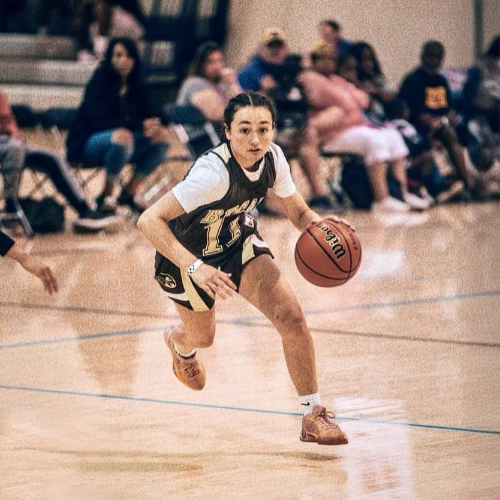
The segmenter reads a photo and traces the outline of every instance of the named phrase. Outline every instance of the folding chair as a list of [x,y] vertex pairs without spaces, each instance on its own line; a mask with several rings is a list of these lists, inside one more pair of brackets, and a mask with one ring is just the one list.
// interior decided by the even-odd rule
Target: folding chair
[[[199,109],[191,105],[183,105],[167,104],[162,111],[162,120],[164,124],[169,124],[179,142],[181,143],[185,150],[184,155],[170,156],[164,160],[169,163],[176,162],[192,162],[206,151],[216,146],[221,142],[213,124],[205,118]],[[170,179],[162,175],[148,190],[144,195],[145,201],[149,201],[161,191],[170,183]]]
[[192,159],[195,159],[206,151],[218,145],[221,141],[212,122],[208,121],[199,109],[191,105],[166,105],[163,109],[163,118],[165,122],[170,123],[178,139],[185,147]]
[[14,168],[5,167],[0,164],[0,171],[3,182],[3,196],[0,197],[6,200],[5,195],[8,191],[10,194],[10,198],[12,201],[16,212],[8,213],[0,213],[0,226],[6,228],[4,222],[11,221],[19,221],[24,230],[26,235],[30,238],[35,234],[19,202],[16,189],[6,185],[8,176],[3,175],[14,171]]

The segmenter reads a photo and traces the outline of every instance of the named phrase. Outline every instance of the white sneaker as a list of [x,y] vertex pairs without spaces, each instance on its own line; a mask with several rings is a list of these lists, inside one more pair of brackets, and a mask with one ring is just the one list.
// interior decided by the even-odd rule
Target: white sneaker
[[409,212],[411,209],[410,205],[404,202],[389,196],[383,199],[372,203],[372,212]]
[[408,192],[403,197],[404,201],[410,206],[412,210],[419,211],[424,211],[429,209],[432,203],[427,199],[423,199],[416,195]]

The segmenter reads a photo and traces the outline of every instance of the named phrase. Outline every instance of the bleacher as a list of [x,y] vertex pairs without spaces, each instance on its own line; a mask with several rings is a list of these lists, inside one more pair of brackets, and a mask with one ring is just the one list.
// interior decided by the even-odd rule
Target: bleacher
[[[12,104],[27,104],[39,111],[51,107],[73,107],[78,105],[85,85],[96,67],[96,63],[78,62],[76,58],[76,43],[71,37],[34,34],[0,33],[0,86],[7,94]],[[155,0],[146,21],[146,35],[139,47],[143,58],[146,81],[150,88],[152,98],[159,103],[174,99],[175,93],[187,69],[188,64],[197,46],[207,40],[213,40],[224,43],[229,2],[225,0],[187,0],[183,2],[172,0]]]

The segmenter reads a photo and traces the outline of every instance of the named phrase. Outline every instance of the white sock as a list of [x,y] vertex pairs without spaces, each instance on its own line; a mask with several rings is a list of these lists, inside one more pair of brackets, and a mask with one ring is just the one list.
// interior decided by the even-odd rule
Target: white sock
[[315,405],[321,405],[321,400],[318,392],[310,395],[299,396],[299,401],[303,415],[307,415],[312,413],[312,410]]
[[174,342],[173,345],[175,350],[181,357],[185,358],[189,358],[193,357],[196,353],[196,349],[194,349],[189,353],[185,354],[180,352]]

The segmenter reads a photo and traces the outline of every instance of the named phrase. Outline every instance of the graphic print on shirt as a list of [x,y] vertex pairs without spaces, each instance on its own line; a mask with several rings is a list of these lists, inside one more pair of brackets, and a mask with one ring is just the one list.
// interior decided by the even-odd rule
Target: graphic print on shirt
[[439,109],[448,108],[447,95],[446,89],[443,85],[438,87],[425,87],[425,104],[426,108],[434,110]]

